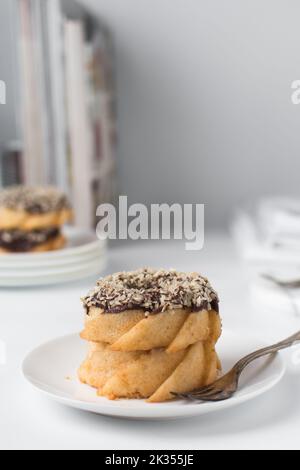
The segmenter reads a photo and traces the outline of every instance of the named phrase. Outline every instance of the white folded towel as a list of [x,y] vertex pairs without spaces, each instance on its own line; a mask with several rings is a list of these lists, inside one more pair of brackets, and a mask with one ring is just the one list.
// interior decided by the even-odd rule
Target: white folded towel
[[296,264],[300,266],[300,200],[288,198],[272,198],[262,200],[258,203],[254,211],[240,211],[235,220],[233,227],[233,233],[243,256],[249,261],[263,261]]
[[289,198],[271,198],[262,200],[258,205],[258,211],[257,209],[258,218],[257,222],[259,228],[265,239],[265,243],[275,247],[280,246],[295,248],[300,249],[300,200]]

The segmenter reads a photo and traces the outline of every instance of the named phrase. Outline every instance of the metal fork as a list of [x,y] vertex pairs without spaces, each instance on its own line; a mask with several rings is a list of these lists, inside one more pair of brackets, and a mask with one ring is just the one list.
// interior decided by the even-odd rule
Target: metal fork
[[300,342],[300,330],[299,332],[283,341],[274,345],[259,350],[248,355],[242,359],[234,366],[230,372],[212,384],[189,393],[173,393],[175,397],[196,401],[201,401],[214,402],[223,401],[229,399],[237,392],[239,384],[240,377],[245,368],[251,363],[259,358],[272,354],[274,354],[281,350],[286,349],[294,345],[295,343]]

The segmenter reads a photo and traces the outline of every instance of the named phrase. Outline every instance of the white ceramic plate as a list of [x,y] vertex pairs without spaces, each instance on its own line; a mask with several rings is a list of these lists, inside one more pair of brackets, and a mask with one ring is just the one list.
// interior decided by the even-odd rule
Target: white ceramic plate
[[34,276],[59,273],[60,271],[69,270],[67,271],[75,270],[87,264],[95,262],[97,259],[101,259],[106,256],[106,250],[98,250],[92,252],[88,255],[77,258],[72,258],[64,260],[50,260],[45,263],[38,263],[33,266],[29,266],[21,265],[18,267],[15,266],[5,267],[0,266],[0,278],[7,277],[11,278],[12,277],[16,278],[30,276]]
[[51,259],[25,262],[15,263],[9,263],[3,264],[0,256],[0,276],[13,274],[21,271],[25,272],[28,271],[32,271],[34,272],[38,269],[46,269],[57,268],[76,265],[94,260],[98,256],[102,256],[107,250],[98,248],[98,249],[90,252],[83,255],[63,258],[55,258]]
[[39,273],[25,276],[22,275],[17,277],[12,276],[0,277],[0,287],[26,287],[52,285],[84,279],[91,276],[98,275],[107,267],[107,260],[105,256],[102,257],[88,263],[78,265],[77,267],[70,269],[61,269],[56,271]]
[[[278,355],[272,358],[257,361],[246,369],[242,377],[240,391],[230,400],[217,403],[193,403],[180,400],[161,404],[149,404],[142,400],[128,400],[110,401],[104,398],[97,397],[94,389],[79,383],[76,372],[86,353],[87,347],[77,334],[56,339],[39,347],[29,354],[23,364],[23,372],[26,379],[40,392],[52,399],[68,406],[102,415],[133,419],[157,420],[183,418],[197,416],[234,407],[265,393],[275,386],[283,378],[285,371],[285,367],[282,357]],[[255,338],[250,338],[244,334],[224,331],[218,349],[225,370],[228,369],[244,355],[266,345]]]
[[0,286],[5,279],[12,280],[22,280],[23,278],[34,277],[45,277],[58,276],[71,273],[77,271],[87,270],[91,265],[91,269],[103,260],[106,254],[94,253],[93,258],[79,263],[65,264],[60,264],[57,266],[54,265],[49,267],[47,266],[43,266],[32,269],[7,270],[7,271],[0,269]]
[[0,287],[17,287],[38,286],[54,284],[62,282],[69,282],[81,279],[98,274],[106,267],[106,243],[97,239],[95,233],[91,231],[85,231],[74,228],[65,228],[65,234],[68,240],[68,243],[65,249],[46,253],[28,254],[12,254],[0,256]]

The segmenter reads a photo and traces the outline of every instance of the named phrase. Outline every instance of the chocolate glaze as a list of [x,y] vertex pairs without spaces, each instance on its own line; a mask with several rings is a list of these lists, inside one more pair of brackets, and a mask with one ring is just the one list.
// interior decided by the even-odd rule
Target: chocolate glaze
[[59,236],[60,234],[60,228],[49,228],[51,229],[38,230],[27,232],[22,231],[18,230],[0,230],[0,247],[8,251],[16,253],[26,252],[30,251],[36,247],[45,243]]
[[[112,309],[106,308],[106,305],[97,304],[93,306],[104,311],[105,314],[118,314],[122,313],[126,311],[135,310],[141,310],[150,314],[151,315],[162,313],[163,308],[158,309],[151,311],[145,308],[140,305],[131,305]],[[200,312],[213,310],[219,314],[219,300],[213,300],[210,304],[204,300],[200,307],[194,307],[190,310],[195,313],[200,313]],[[90,308],[85,305],[86,313],[89,317],[90,314]],[[188,307],[181,306],[182,310]]]
[[219,313],[219,300],[217,294],[206,278],[197,273],[183,273],[173,270],[157,270],[147,268],[136,271],[124,273],[119,273],[100,279],[93,290],[82,300],[88,315],[91,308],[100,308],[104,313],[113,314],[121,313],[127,310],[142,310],[150,314],[154,314],[173,309],[188,309],[189,311],[200,312],[206,310],[214,310]]

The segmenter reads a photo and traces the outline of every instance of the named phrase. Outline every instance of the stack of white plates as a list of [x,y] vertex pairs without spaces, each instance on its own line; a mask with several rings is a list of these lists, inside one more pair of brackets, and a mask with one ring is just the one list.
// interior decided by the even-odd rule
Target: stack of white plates
[[9,254],[0,256],[0,287],[33,286],[47,285],[78,280],[99,274],[106,267],[106,242],[97,239],[94,232],[80,230],[75,228],[66,228],[64,233],[67,238],[68,242],[64,249],[56,251],[44,253]]

